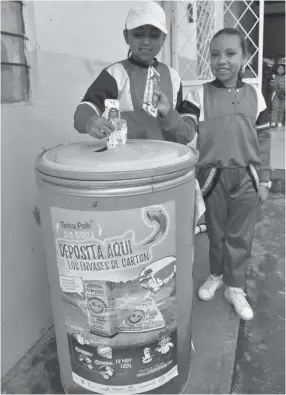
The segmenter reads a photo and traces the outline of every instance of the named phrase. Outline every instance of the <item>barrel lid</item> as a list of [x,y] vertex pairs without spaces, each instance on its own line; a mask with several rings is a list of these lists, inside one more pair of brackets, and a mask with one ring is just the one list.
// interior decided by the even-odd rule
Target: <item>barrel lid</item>
[[101,180],[112,180],[138,178],[166,174],[186,168],[189,170],[194,166],[198,159],[198,151],[181,144],[154,140],[129,140],[125,146],[107,150],[105,141],[94,140],[92,141],[57,146],[46,151],[39,155],[36,162],[36,169],[43,174],[59,178],[77,180],[88,180],[92,181]]

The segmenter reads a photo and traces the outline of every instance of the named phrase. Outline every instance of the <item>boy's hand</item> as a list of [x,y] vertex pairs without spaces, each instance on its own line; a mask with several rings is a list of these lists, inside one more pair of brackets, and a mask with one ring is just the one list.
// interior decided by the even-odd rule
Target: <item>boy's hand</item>
[[262,185],[259,186],[258,195],[258,201],[263,204],[267,199],[268,198],[269,190],[269,189]]
[[102,117],[98,116],[92,116],[88,121],[86,125],[86,133],[95,138],[100,139],[107,137],[115,128],[109,121]]
[[169,101],[167,97],[162,91],[158,91],[156,94],[158,98],[157,107],[158,111],[160,116],[163,117],[167,116],[171,110],[171,107]]

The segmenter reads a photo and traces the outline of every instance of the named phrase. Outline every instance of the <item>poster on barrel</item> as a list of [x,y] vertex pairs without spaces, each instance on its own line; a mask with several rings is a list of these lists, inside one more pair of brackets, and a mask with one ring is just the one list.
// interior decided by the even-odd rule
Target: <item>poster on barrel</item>
[[98,212],[78,211],[51,207],[55,248],[57,252],[57,262],[72,371],[73,381],[85,389],[100,393],[138,393],[150,391],[163,385],[177,375],[177,344],[176,271],[176,246],[175,201],[169,201],[159,205],[125,210]]

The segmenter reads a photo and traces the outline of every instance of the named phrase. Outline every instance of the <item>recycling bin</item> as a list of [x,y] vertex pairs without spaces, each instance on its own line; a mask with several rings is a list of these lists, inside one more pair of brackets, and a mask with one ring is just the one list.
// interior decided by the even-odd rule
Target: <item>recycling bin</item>
[[199,157],[196,149],[170,142],[146,140],[131,140],[123,147],[107,150],[103,141],[95,140],[54,147],[38,156],[35,167],[39,196],[42,233],[46,259],[61,378],[64,391],[71,394],[90,393],[108,394],[165,393],[179,394],[185,390],[190,374],[191,350],[191,315],[193,288],[192,274],[194,233],[195,165]]

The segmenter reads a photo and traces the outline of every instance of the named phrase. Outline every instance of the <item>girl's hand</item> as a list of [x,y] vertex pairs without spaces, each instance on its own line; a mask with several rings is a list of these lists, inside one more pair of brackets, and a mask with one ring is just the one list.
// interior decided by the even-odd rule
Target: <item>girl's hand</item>
[[171,110],[171,107],[169,101],[167,97],[162,91],[158,91],[156,94],[158,98],[157,107],[158,111],[160,116],[163,117],[167,116]]
[[102,117],[98,116],[92,116],[88,121],[86,125],[86,132],[91,136],[95,138],[100,139],[107,137],[115,128],[109,121]]
[[267,199],[268,198],[269,190],[269,189],[262,185],[259,186],[258,195],[258,201],[263,204]]

